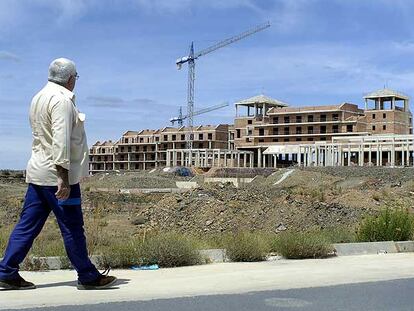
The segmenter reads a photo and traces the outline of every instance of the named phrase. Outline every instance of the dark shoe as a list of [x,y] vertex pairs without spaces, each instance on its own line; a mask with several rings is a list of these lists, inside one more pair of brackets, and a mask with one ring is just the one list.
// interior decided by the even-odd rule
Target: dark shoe
[[78,281],[78,285],[77,286],[78,290],[97,290],[109,288],[113,286],[117,282],[117,278],[113,276],[108,276],[108,274],[110,270],[110,268],[106,270],[105,270],[101,276],[100,276],[95,280],[91,282],[88,282],[82,283]]
[[36,287],[33,283],[25,281],[20,275],[17,279],[6,280],[0,279],[0,288],[3,288],[7,290],[24,290],[35,289]]

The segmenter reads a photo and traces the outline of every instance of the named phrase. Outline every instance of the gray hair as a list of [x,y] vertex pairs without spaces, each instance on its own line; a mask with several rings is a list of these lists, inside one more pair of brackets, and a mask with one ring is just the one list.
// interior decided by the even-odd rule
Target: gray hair
[[53,60],[49,67],[49,69],[48,80],[59,84],[63,84],[67,83],[70,77],[76,75],[76,67],[74,62],[68,59],[64,58],[60,58]]

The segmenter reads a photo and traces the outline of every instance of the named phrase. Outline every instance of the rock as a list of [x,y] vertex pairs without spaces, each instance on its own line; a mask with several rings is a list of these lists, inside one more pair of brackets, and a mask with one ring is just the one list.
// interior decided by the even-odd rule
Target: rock
[[285,231],[287,230],[286,226],[282,223],[281,223],[277,226],[276,231],[279,232]]
[[213,224],[214,220],[207,220],[206,222],[206,226],[211,226],[209,225]]
[[148,220],[145,217],[139,216],[130,222],[134,225],[142,225],[146,223],[147,223]]

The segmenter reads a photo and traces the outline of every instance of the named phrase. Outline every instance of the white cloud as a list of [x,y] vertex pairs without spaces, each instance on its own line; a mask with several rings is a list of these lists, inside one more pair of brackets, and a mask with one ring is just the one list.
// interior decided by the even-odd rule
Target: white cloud
[[0,51],[0,60],[11,61],[15,62],[19,62],[22,60],[17,55],[7,51]]

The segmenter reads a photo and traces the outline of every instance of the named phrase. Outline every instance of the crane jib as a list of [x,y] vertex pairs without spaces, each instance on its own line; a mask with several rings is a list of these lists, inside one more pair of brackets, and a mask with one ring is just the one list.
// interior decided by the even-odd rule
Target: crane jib
[[[195,75],[195,60],[199,57],[207,54],[233,43],[238,41],[263,30],[270,27],[270,22],[266,22],[265,24],[259,25],[253,28],[238,35],[229,38],[219,42],[207,48],[196,53],[194,53],[194,46],[193,41],[190,46],[190,50],[188,55],[181,58],[177,59],[176,64],[179,70],[184,63],[188,63],[188,83],[187,106],[187,113],[186,117],[187,121],[187,149],[191,150],[193,145],[192,142],[194,137],[193,132],[193,117],[196,115],[194,111],[194,95],[195,87],[194,89]],[[193,163],[189,163],[190,167]]]

